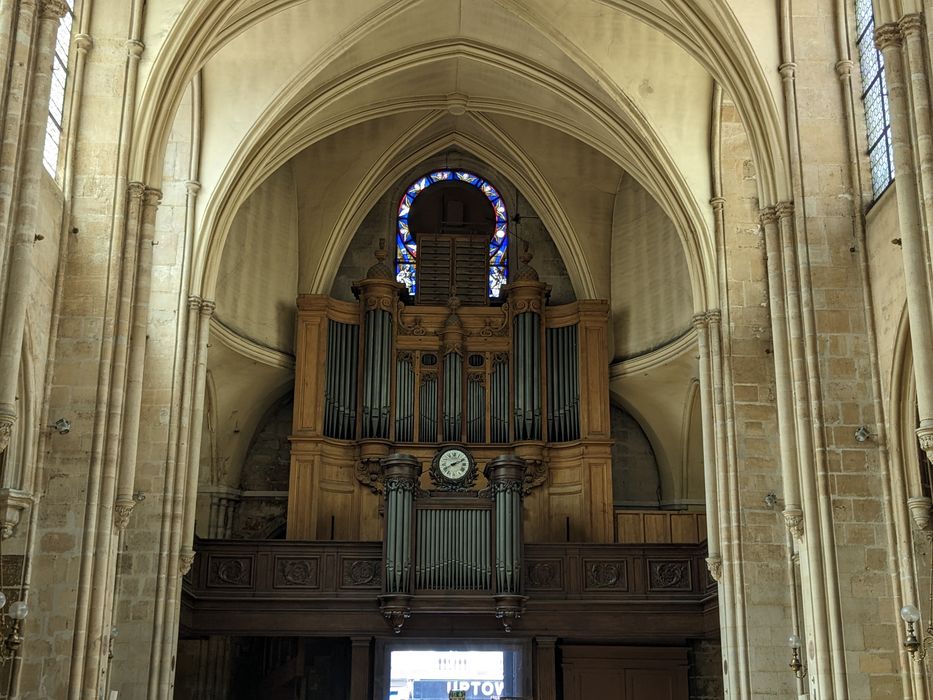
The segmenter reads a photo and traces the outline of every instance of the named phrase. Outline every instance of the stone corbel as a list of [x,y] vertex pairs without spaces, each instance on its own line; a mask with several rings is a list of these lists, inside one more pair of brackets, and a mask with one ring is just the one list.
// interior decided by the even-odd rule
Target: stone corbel
[[0,454],[3,454],[9,446],[12,439],[13,429],[16,419],[15,415],[2,414],[0,417]]
[[183,549],[179,556],[179,573],[182,577],[188,574],[194,562],[195,552],[190,549]]
[[933,501],[928,497],[923,496],[908,498],[907,504],[912,517],[918,529],[923,532],[930,533],[933,528],[931,528],[931,514],[933,514]]
[[709,557],[705,559],[710,574],[713,579],[718,582],[721,581],[722,575],[722,569],[723,565],[721,557]]
[[923,450],[927,457],[927,459],[933,462],[933,424],[919,427],[916,432],[920,448]]
[[799,541],[802,539],[804,531],[804,521],[802,511],[798,509],[785,509],[783,512],[784,521],[787,528],[795,539]]
[[12,536],[16,527],[21,520],[23,512],[33,504],[33,496],[26,492],[14,489],[0,489],[0,538],[7,539]]

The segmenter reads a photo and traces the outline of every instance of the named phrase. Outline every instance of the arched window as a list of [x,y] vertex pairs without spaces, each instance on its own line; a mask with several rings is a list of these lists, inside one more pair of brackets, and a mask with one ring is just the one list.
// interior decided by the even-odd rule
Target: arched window
[[409,218],[415,199],[428,188],[438,183],[449,181],[459,181],[477,188],[487,199],[492,207],[494,226],[488,249],[488,284],[487,293],[490,298],[498,298],[508,279],[507,249],[508,245],[507,224],[507,214],[504,201],[496,189],[486,180],[470,172],[459,170],[437,170],[416,180],[405,192],[400,201],[397,224],[397,251],[396,262],[397,280],[405,285],[413,297],[417,291],[418,245],[409,224]]
[[857,40],[863,89],[862,96],[866,121],[869,159],[871,171],[873,195],[876,199],[892,183],[894,176],[893,152],[888,92],[884,71],[883,56],[874,43],[875,24],[872,5],[872,0],[856,0],[856,20]]
[[52,68],[50,100],[45,142],[43,152],[43,162],[46,169],[52,177],[56,177],[64,120],[64,108],[67,78],[69,73],[68,63],[72,29],[74,19],[73,10],[73,0],[66,0],[67,10],[61,20],[58,30]]

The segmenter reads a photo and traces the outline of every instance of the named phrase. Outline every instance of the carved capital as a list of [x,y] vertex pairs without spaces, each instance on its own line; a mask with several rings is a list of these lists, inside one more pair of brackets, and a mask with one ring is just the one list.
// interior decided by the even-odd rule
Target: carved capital
[[922,13],[912,13],[904,16],[896,22],[903,36],[908,39],[918,38],[922,35],[924,22]]
[[713,579],[718,582],[722,579],[722,567],[723,565],[721,557],[709,557],[705,559],[710,574]]
[[770,224],[773,224],[777,222],[777,209],[773,206],[769,206],[761,209],[759,213],[759,220],[762,226],[765,227]]
[[382,492],[382,477],[381,456],[375,455],[360,458],[356,465],[355,475],[360,484],[370,489],[372,493],[377,494]]
[[58,21],[65,15],[69,8],[67,4],[62,0],[42,0],[39,7],[39,16],[41,20],[51,20]]
[[130,517],[135,506],[136,502],[132,499],[128,501],[118,501],[114,507],[114,524],[120,531],[125,530],[128,525]]
[[205,300],[201,302],[200,309],[200,314],[204,317],[210,318],[213,315],[216,308],[216,303],[213,301]]
[[187,575],[191,569],[195,556],[195,551],[188,549],[181,551],[179,558],[179,574],[183,576]]
[[851,74],[854,67],[854,62],[849,59],[843,59],[836,62],[835,69],[837,76],[842,79],[848,78]]
[[713,309],[706,312],[705,316],[707,321],[711,325],[719,325],[721,321],[721,311],[717,309]]
[[892,48],[899,48],[902,42],[903,36],[902,32],[898,24],[894,22],[890,22],[876,27],[874,34],[874,42],[877,49],[883,52],[887,49]]
[[779,65],[778,70],[783,80],[795,80],[797,63],[791,62],[786,62]]
[[192,195],[196,195],[200,192],[201,188],[201,183],[196,181],[190,180],[192,181],[186,181],[185,185],[187,194]]
[[202,300],[199,296],[195,295],[190,295],[188,298],[188,309],[193,312],[199,310],[201,306]]
[[710,199],[710,203],[714,211],[717,212],[722,211],[726,200],[722,197],[714,197]]
[[778,203],[775,207],[775,211],[778,219],[784,219],[792,217],[794,214],[794,202],[786,201]]
[[162,195],[161,190],[147,187],[144,192],[144,206],[151,207],[157,206],[161,203]]
[[131,199],[142,199],[146,189],[145,185],[141,182],[136,181],[132,181],[127,184],[127,190],[128,194]]
[[706,328],[708,321],[707,317],[705,313],[700,313],[693,316],[692,326],[698,330]]
[[930,461],[933,462],[933,425],[923,425],[916,430],[919,445]]
[[804,530],[804,523],[802,511],[798,509],[785,509],[783,512],[784,521],[787,528],[796,540],[801,540]]
[[4,415],[0,415],[0,454],[6,451],[11,441],[16,418],[14,416]]

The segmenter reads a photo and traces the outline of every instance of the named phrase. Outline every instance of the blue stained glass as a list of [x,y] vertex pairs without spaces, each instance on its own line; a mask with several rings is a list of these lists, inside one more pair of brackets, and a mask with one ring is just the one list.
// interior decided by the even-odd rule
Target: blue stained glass
[[416,180],[404,193],[399,203],[397,234],[397,257],[396,261],[397,281],[405,285],[411,295],[416,294],[417,245],[410,231],[409,220],[412,205],[416,197],[429,186],[438,182],[458,180],[469,184],[479,189],[488,199],[493,209],[496,225],[489,249],[489,268],[488,289],[490,298],[499,298],[502,288],[508,282],[508,268],[507,253],[508,243],[507,226],[508,218],[504,201],[495,188],[491,184],[475,174],[465,171],[438,170]]

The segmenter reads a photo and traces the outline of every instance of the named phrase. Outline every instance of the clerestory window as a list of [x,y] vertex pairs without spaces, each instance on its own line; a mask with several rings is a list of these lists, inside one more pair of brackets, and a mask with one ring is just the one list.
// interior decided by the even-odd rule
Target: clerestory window
[[856,20],[857,40],[863,89],[862,97],[864,106],[873,194],[876,200],[893,181],[894,175],[893,149],[891,135],[891,125],[887,86],[885,77],[883,56],[874,43],[875,24],[872,5],[872,0],[856,0]]
[[73,12],[73,0],[66,0],[67,10],[60,23],[57,36],[52,68],[49,110],[43,154],[43,162],[46,169],[52,177],[56,178],[63,131],[66,85],[69,72],[69,54],[74,17]]

